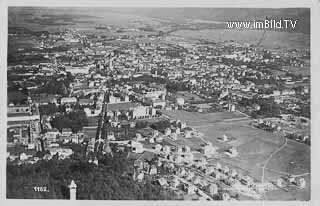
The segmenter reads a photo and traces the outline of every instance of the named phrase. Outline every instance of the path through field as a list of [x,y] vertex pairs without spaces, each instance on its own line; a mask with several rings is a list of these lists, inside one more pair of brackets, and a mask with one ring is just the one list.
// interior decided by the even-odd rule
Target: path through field
[[264,166],[262,168],[262,173],[261,182],[264,183],[264,171],[267,165],[272,158],[273,156],[274,155],[283,149],[287,144],[287,138],[283,137],[285,140],[284,144],[272,153],[265,162]]
[[[261,182],[264,183],[264,179],[265,171],[266,167],[271,159],[272,159],[273,155],[274,155],[283,149],[287,144],[287,138],[283,136],[283,137],[285,140],[284,144],[272,153],[265,162],[264,166],[262,168],[262,173]],[[263,199],[265,199],[264,193],[262,196]]]

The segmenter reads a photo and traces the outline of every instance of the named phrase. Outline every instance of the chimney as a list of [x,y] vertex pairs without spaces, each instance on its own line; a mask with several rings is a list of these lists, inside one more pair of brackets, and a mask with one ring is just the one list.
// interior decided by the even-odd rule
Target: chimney
[[76,190],[77,186],[74,181],[75,180],[72,180],[69,186],[68,185],[70,192],[70,200],[76,200]]

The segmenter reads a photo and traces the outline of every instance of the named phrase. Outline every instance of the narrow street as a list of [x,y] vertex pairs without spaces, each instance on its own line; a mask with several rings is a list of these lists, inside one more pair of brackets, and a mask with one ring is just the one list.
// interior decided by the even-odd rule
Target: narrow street
[[198,193],[203,197],[205,197],[205,199],[209,200],[213,200],[212,197],[211,197],[204,192],[196,186],[193,184],[184,179],[179,177],[179,176],[174,175],[174,177],[178,179],[180,181],[184,183],[195,187]]

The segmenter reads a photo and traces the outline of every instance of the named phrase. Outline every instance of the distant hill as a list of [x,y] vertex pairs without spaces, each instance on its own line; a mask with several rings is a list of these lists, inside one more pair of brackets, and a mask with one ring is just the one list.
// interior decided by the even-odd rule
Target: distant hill
[[142,9],[138,8],[133,8],[131,9],[113,9],[113,11],[122,12],[127,12],[150,17],[155,18],[162,18],[169,19],[173,21],[180,21],[188,19],[192,19],[209,20],[222,22],[231,21],[256,20],[263,20],[267,18],[274,19],[298,19],[297,28],[294,30],[295,32],[310,33],[310,9],[306,8],[283,8],[279,9],[269,8],[146,8]]
[[66,14],[89,15],[97,15],[107,12],[111,12],[127,14],[132,14],[144,17],[166,19],[178,23],[187,21],[191,19],[204,20],[216,21],[218,22],[252,20],[263,20],[267,18],[274,19],[298,19],[297,27],[292,32],[310,33],[310,9],[306,8],[282,8],[278,9],[270,8],[79,8],[58,8],[20,7],[10,7],[8,16],[9,26],[15,26],[21,19],[32,15],[36,15],[37,11],[44,10],[48,14],[54,14],[58,12],[60,16],[64,10]]

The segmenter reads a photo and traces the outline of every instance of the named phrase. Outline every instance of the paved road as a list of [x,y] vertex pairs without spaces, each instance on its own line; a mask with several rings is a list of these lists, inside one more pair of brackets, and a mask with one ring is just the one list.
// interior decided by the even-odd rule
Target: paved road
[[[104,91],[104,100],[101,112],[101,116],[99,121],[101,122],[100,125],[101,126],[97,128],[97,133],[98,135],[96,139],[96,142],[103,142],[102,135],[102,130],[104,126],[104,122],[105,118],[106,110],[107,105],[106,100],[106,94]],[[100,144],[95,145],[98,147],[99,145]]]
[[104,100],[101,113],[101,120],[100,118],[101,124],[99,125],[101,125],[98,132],[99,136],[98,134],[98,139],[101,139],[102,132],[103,126],[104,128],[104,123],[106,111],[107,106],[106,99],[106,93],[104,93]]

